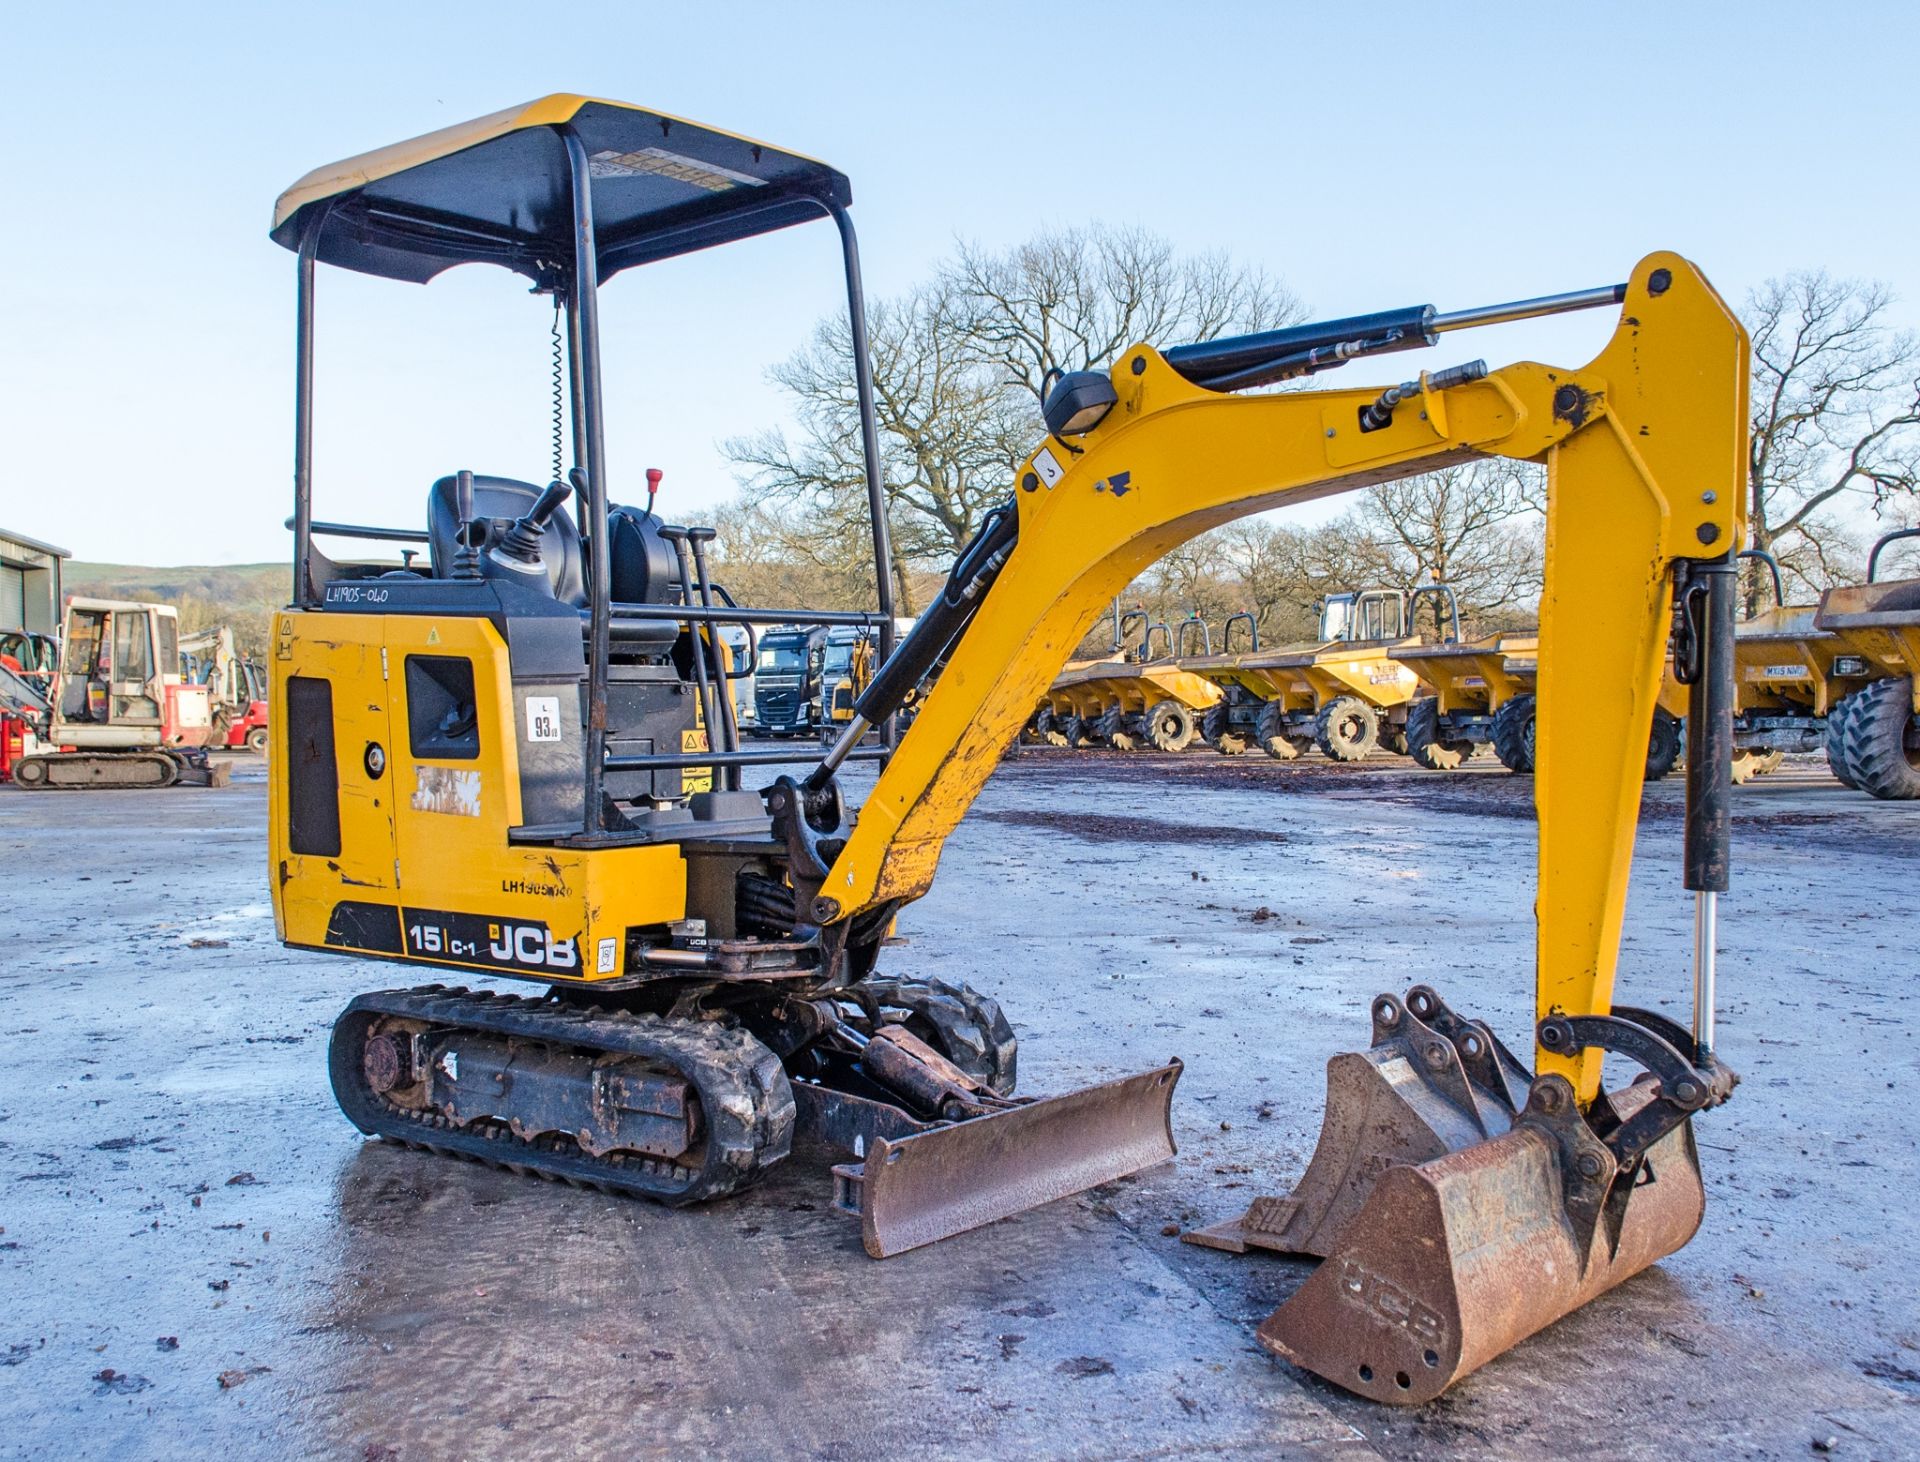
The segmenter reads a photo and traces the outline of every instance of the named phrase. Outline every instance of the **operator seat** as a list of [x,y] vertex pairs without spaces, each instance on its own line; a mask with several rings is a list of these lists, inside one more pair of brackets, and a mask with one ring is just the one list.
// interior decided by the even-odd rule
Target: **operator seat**
[[[574,524],[563,505],[548,522],[542,535],[541,552],[555,598],[578,608],[586,604],[581,541]],[[475,475],[473,490],[474,519],[485,526],[486,538],[477,546],[482,554],[497,543],[511,523],[531,511],[541,489],[519,480]],[[428,536],[433,577],[450,578],[458,548],[457,477],[449,475],[436,481],[430,490],[428,506]]]

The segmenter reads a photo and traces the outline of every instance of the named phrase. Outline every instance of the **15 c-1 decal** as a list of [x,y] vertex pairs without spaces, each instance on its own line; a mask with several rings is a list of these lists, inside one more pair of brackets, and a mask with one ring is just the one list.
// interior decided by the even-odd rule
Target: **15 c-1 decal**
[[520,973],[577,977],[581,971],[579,939],[556,937],[543,921],[386,906],[349,901],[335,905],[325,939],[328,946],[431,963],[485,967]]

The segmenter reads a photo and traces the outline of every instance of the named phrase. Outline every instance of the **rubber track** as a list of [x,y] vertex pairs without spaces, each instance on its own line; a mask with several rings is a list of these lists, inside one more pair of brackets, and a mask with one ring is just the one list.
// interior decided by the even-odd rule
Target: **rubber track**
[[944,1056],[1003,1097],[1013,1096],[1017,1082],[1017,1039],[997,1001],[964,984],[955,985],[935,979],[912,980],[872,975],[855,987],[870,992],[882,1007],[922,1016],[940,1033]]
[[[334,1026],[329,1070],[341,1109],[362,1132],[433,1152],[601,1191],[651,1198],[676,1206],[717,1198],[750,1184],[790,1151],[796,1113],[791,1087],[779,1059],[751,1035],[735,1027],[557,1004],[539,999],[428,984],[414,989],[373,992],[354,999]],[[368,1090],[362,1076],[360,1018],[383,1014],[456,1028],[640,1058],[669,1067],[693,1083],[699,1097],[707,1136],[703,1161],[696,1167],[630,1153],[594,1157],[558,1133],[523,1141],[501,1120],[457,1125],[436,1111],[405,1109]]]

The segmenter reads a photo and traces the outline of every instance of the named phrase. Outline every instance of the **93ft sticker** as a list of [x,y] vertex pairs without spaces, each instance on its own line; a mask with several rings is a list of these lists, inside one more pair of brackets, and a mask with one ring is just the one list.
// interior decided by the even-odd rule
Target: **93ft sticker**
[[559,696],[528,696],[525,702],[526,728],[526,740],[530,742],[558,742],[562,740]]

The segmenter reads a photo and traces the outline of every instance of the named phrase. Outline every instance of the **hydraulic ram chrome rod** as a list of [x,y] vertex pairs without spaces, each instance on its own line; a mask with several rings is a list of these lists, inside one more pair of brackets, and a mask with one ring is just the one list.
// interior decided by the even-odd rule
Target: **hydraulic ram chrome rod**
[[1606,307],[1624,301],[1627,285],[1619,284],[1434,315],[1428,322],[1427,329],[1436,334],[1462,329],[1493,325],[1550,315]]

